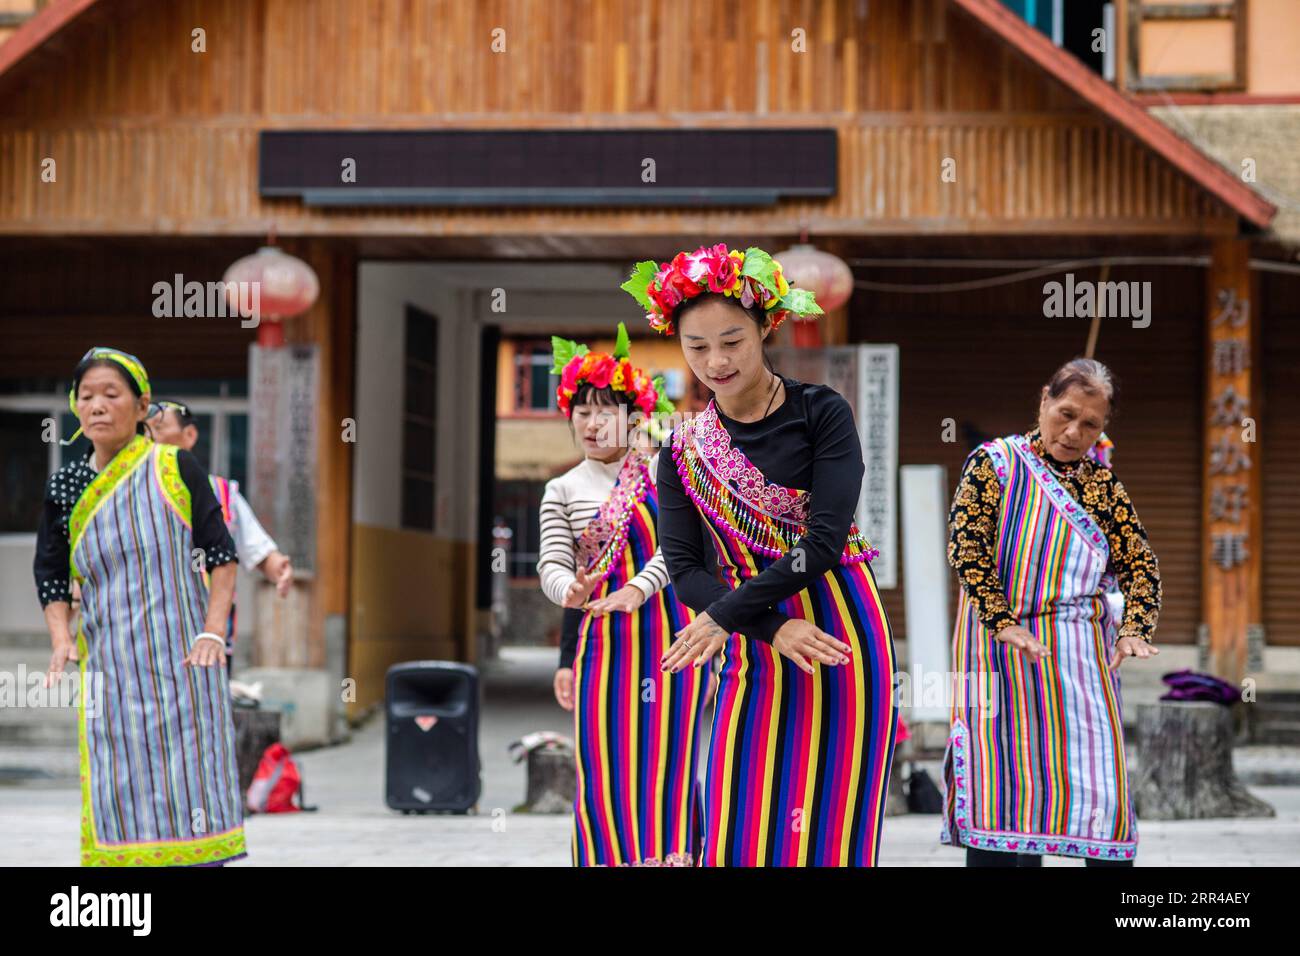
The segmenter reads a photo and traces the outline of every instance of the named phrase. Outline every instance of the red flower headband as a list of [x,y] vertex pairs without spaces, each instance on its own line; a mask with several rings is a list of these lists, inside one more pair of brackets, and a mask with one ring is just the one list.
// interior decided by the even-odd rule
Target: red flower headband
[[626,393],[633,398],[633,404],[649,419],[656,414],[671,414],[676,406],[663,394],[664,382],[661,375],[652,379],[630,362],[630,341],[624,324],[620,322],[613,354],[591,352],[587,346],[556,336],[552,336],[553,356],[552,373],[562,376],[556,393],[559,410],[571,418],[571,401],[581,385],[589,384],[596,388],[611,387],[614,391]]
[[725,244],[702,246],[693,253],[679,252],[670,262],[658,265],[652,260],[638,262],[630,278],[620,286],[645,308],[651,328],[662,334],[674,334],[673,315],[682,302],[707,292],[737,297],[746,309],[757,303],[770,315],[774,331],[790,314],[802,318],[823,314],[810,291],[792,288],[784,277],[780,264],[764,251],[756,247],[729,251]]

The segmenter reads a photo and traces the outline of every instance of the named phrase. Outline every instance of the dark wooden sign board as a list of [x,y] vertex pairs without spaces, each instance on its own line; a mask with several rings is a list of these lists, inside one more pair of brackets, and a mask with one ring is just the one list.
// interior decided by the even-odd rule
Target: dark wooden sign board
[[[756,129],[514,130],[263,130],[259,137],[259,189],[261,196],[293,196],[312,206],[693,206],[772,205],[784,197],[830,197],[837,191],[837,132],[830,128]],[[354,181],[344,175],[354,169]]]

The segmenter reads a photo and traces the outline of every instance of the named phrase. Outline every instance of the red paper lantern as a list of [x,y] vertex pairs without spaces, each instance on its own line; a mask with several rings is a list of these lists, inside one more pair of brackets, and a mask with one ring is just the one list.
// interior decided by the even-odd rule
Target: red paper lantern
[[784,275],[790,285],[813,292],[817,302],[826,313],[838,308],[848,302],[853,290],[854,278],[851,268],[840,258],[806,243],[799,243],[786,250],[772,255],[780,263]]
[[[235,284],[226,286],[229,304],[238,312],[240,289],[255,288],[259,333],[259,345],[276,345],[282,343],[282,331],[278,323],[284,319],[300,315],[311,307],[319,296],[319,280],[309,264],[270,245],[259,248],[257,252],[236,261],[226,271],[222,281]],[[244,302],[251,301],[246,291],[243,295]],[[270,324],[260,324],[267,319]]]

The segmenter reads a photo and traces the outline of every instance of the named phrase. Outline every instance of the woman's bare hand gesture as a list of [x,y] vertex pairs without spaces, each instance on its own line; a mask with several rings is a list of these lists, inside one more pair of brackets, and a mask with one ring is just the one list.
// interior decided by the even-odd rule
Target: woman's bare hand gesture
[[789,619],[777,632],[773,639],[773,646],[779,653],[793,661],[802,670],[810,674],[816,673],[812,661],[835,666],[848,663],[851,647],[810,622],[802,619]]
[[996,640],[1015,648],[1021,652],[1029,662],[1037,662],[1049,655],[1050,651],[1045,644],[1037,640],[1029,630],[1019,625],[1013,625],[1002,629],[996,635]]

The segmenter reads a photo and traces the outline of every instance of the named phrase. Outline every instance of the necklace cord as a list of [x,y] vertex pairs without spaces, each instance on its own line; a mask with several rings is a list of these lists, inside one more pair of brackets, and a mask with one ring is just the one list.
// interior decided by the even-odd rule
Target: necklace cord
[[774,380],[776,380],[768,404],[762,417],[765,419],[770,411],[772,402],[780,387],[780,379],[773,373]]

